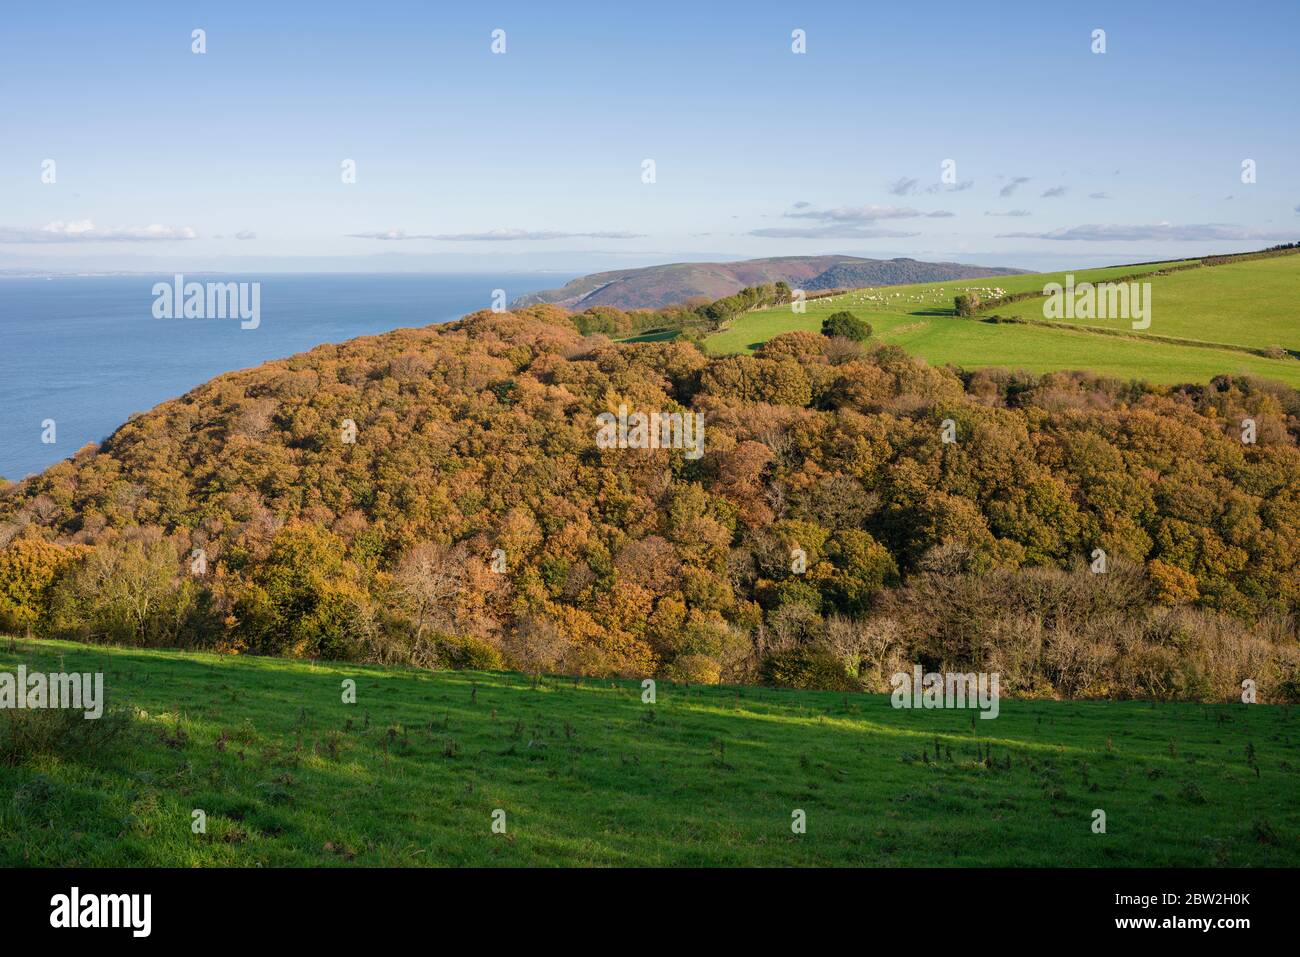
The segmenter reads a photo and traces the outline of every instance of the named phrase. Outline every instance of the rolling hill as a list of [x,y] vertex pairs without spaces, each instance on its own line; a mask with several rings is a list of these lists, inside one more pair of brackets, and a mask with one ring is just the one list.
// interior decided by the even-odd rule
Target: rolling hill
[[[1041,292],[1047,282],[1065,283],[1066,273],[1014,275],[987,282],[956,281],[858,289],[843,294],[809,301],[803,315],[786,306],[747,313],[704,340],[705,349],[716,355],[753,352],[765,341],[788,331],[819,331],[824,317],[845,309],[870,322],[879,341],[899,346],[933,364],[951,364],[967,369],[995,366],[1044,373],[1059,370],[1083,370],[1159,383],[1207,382],[1220,374],[1247,374],[1300,386],[1300,361],[1286,353],[1300,349],[1300,314],[1294,306],[1300,287],[1300,254],[1197,267],[1194,260],[1073,271],[1076,281],[1105,282],[1141,274],[1141,281],[1151,283],[1152,319],[1149,329],[1135,332],[1127,321],[1078,320],[1050,325],[1044,322],[1041,296],[987,306],[972,317],[956,317],[953,297],[974,292],[984,299]],[[1017,322],[989,322],[994,314]]]
[[726,263],[680,263],[598,273],[576,279],[561,288],[537,292],[518,298],[513,307],[545,303],[577,311],[599,305],[628,309],[654,309],[700,297],[712,300],[730,295],[745,287],[780,281],[809,290],[1009,275],[1018,274],[1019,270],[946,263],[931,263],[908,259],[878,260],[846,256],[818,256],[810,257],[781,257]]

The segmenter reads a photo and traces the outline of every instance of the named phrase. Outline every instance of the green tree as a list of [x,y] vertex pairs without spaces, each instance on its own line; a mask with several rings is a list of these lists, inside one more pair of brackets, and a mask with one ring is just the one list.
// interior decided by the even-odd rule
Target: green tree
[[874,333],[870,324],[848,311],[841,311],[833,314],[823,320],[821,332],[824,336],[832,338],[840,337],[856,341],[865,341]]
[[127,541],[115,541],[94,548],[54,584],[50,600],[50,630],[54,635],[129,645],[162,647],[179,645],[204,632],[198,620],[204,605],[194,580],[181,574],[176,545],[169,539],[144,537]]
[[312,525],[294,524],[277,533],[268,558],[257,567],[251,584],[235,603],[236,635],[251,651],[266,654],[284,654],[300,657],[343,658],[362,636],[356,622],[367,609],[366,593],[356,583],[356,570],[345,557],[344,543],[333,533]]

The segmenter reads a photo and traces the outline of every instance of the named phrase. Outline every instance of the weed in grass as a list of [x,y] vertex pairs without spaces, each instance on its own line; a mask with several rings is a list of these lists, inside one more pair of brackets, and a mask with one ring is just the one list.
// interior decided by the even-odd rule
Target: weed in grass
[[1196,804],[1203,804],[1207,802],[1206,798],[1198,785],[1195,781],[1189,781],[1184,784],[1179,793],[1180,798],[1189,803]]
[[13,801],[15,806],[21,813],[38,812],[44,809],[52,799],[55,789],[47,777],[38,774],[13,792]]
[[127,709],[107,709],[99,719],[87,720],[82,711],[67,709],[3,709],[0,716],[0,765],[13,767],[39,755],[52,755],[75,761],[88,761],[121,740],[132,726],[132,715]]
[[1256,843],[1267,845],[1278,845],[1279,839],[1276,830],[1270,820],[1261,818],[1253,821],[1251,825],[1251,834]]

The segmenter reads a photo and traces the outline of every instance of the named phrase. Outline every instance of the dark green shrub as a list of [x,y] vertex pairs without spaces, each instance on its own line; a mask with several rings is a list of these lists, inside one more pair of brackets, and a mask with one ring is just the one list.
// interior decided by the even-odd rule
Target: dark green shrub
[[848,311],[842,311],[833,314],[822,321],[822,335],[832,338],[839,337],[861,342],[869,338],[873,332],[871,325]]
[[504,666],[502,655],[495,647],[477,638],[466,636],[441,635],[437,640],[440,659],[450,667],[457,670],[501,670]]
[[763,661],[759,672],[763,683],[771,686],[804,689],[842,691],[862,691],[859,681],[848,674],[841,659],[824,646],[813,644],[800,646],[770,654]]

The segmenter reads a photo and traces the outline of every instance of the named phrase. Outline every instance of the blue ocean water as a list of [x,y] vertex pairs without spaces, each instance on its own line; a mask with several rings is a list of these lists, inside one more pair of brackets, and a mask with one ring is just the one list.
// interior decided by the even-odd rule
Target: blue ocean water
[[[103,441],[134,412],[145,411],[219,374],[357,336],[448,321],[491,304],[494,289],[503,289],[509,301],[524,293],[561,285],[576,275],[528,274],[322,275],[186,276],[186,282],[260,281],[260,326],[244,330],[237,319],[154,319],[153,284],[172,281],[171,275],[0,279],[0,476],[16,480],[70,456],[87,443]],[[55,422],[55,444],[42,443],[44,420]]]

